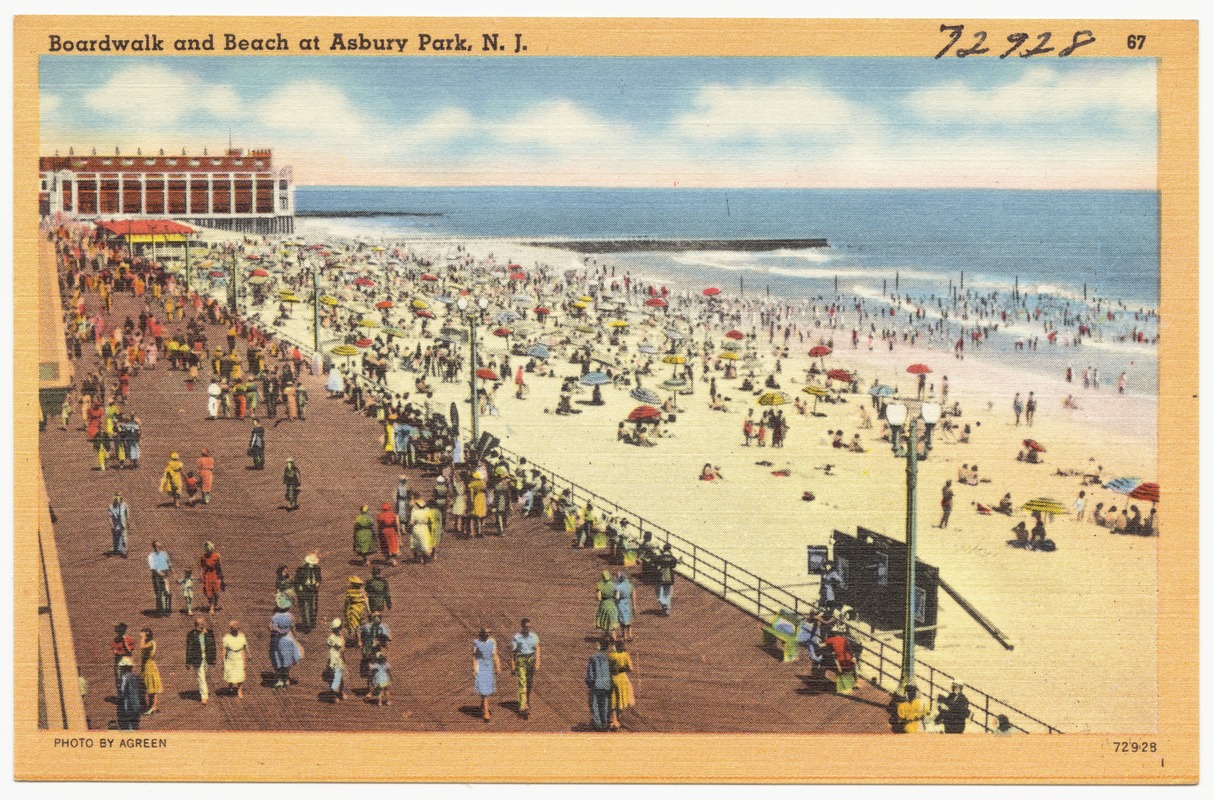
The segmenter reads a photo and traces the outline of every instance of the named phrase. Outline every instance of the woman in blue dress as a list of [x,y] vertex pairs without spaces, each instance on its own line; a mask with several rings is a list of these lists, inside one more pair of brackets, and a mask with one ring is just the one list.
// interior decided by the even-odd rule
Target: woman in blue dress
[[617,596],[618,617],[621,630],[621,641],[633,641],[631,628],[633,619],[633,602],[634,588],[629,578],[627,571],[621,569],[617,574],[617,580],[615,584],[615,589]]
[[481,700],[482,718],[487,723],[490,719],[489,699],[495,692],[495,676],[500,670],[500,663],[496,650],[496,641],[490,637],[490,632],[488,628],[480,628],[479,637],[474,641],[473,658],[473,666],[475,689]]
[[277,610],[272,616],[270,622],[270,642],[269,649],[270,659],[276,674],[275,688],[281,688],[290,685],[290,669],[303,659],[303,651],[293,635],[294,619],[289,610],[291,606],[290,600],[284,596],[280,596],[276,602]]

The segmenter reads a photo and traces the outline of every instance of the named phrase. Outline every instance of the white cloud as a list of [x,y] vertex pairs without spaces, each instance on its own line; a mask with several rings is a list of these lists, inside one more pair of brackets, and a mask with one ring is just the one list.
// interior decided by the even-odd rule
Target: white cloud
[[416,124],[407,128],[404,137],[405,145],[422,146],[441,144],[474,133],[477,126],[472,115],[464,109],[456,107],[445,107],[434,112]]
[[814,84],[774,84],[738,86],[711,85],[700,88],[693,100],[695,111],[674,119],[675,130],[691,138],[713,140],[763,141],[817,139],[834,136],[859,123],[862,117],[857,106],[834,92]]
[[172,124],[193,110],[201,109],[220,117],[234,117],[240,114],[240,102],[234,91],[228,87],[206,85],[199,77],[157,65],[138,65],[119,70],[109,81],[84,95],[84,104],[92,110],[108,116],[119,117],[145,127],[161,127]]
[[588,112],[568,100],[553,100],[531,106],[512,118],[501,123],[486,124],[487,131],[498,141],[506,144],[543,147],[564,150],[612,145],[628,135],[627,126],[607,121]]
[[40,114],[44,117],[51,115],[62,105],[62,98],[55,94],[40,93]]
[[314,132],[333,135],[339,132],[348,136],[362,133],[368,122],[362,110],[354,105],[342,90],[332,85],[314,81],[306,81],[286,85],[276,91],[257,106],[255,113],[261,123],[272,129],[299,132]]
[[1105,68],[1096,65],[1089,69],[1059,71],[1045,65],[1027,70],[1014,82],[1001,86],[982,88],[958,81],[918,90],[907,95],[904,103],[918,118],[935,123],[963,122],[972,125],[988,124],[1039,125],[1071,119],[1094,112],[1106,114],[1110,123],[1122,125],[1137,124],[1152,118],[1156,110],[1156,79],[1154,65],[1144,65],[1130,69],[1118,65]]

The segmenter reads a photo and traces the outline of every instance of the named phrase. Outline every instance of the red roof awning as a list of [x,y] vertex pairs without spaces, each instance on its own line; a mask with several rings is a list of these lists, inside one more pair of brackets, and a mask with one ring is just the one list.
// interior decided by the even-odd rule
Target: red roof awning
[[111,234],[119,236],[136,235],[186,235],[194,233],[194,228],[171,220],[140,220],[119,220],[98,222],[98,226]]

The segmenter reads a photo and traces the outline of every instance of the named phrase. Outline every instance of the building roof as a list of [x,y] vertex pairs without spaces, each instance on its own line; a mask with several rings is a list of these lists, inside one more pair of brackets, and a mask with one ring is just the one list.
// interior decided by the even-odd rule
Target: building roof
[[139,220],[121,220],[103,221],[98,223],[99,227],[103,229],[112,235],[121,236],[178,235],[188,235],[194,233],[194,228],[171,220],[159,219]]

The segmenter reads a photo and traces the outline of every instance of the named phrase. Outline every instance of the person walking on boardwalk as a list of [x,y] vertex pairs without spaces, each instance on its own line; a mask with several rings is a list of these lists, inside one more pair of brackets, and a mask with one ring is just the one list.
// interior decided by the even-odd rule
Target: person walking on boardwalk
[[489,628],[481,627],[473,648],[473,674],[476,693],[480,696],[482,715],[484,722],[490,722],[490,698],[495,692],[496,674],[500,672],[500,660],[497,653],[496,642],[491,636]]
[[243,684],[246,679],[246,664],[247,638],[240,628],[238,621],[232,619],[229,624],[229,631],[224,637],[222,643],[224,651],[223,672],[223,680],[228,686],[229,692],[239,698],[243,698]]
[[157,649],[152,629],[144,627],[141,632],[140,644],[141,666],[140,678],[147,698],[147,710],[143,713],[150,715],[158,711],[158,696],[163,690],[162,680],[155,660]]
[[173,452],[170,456],[161,480],[159,488],[159,492],[170,497],[174,508],[179,507],[179,502],[183,487],[182,470],[184,466],[177,453]]
[[387,624],[382,622],[382,612],[371,612],[357,630],[357,638],[355,642],[359,645],[361,656],[359,670],[360,677],[369,677],[370,666],[374,663],[376,654],[380,651],[385,649],[391,640],[391,632]]
[[143,688],[138,677],[134,672],[134,661],[128,656],[124,656],[117,661],[118,678],[117,685],[117,721],[119,730],[139,730],[142,714]]
[[219,416],[220,408],[220,399],[222,392],[220,385],[217,378],[213,377],[210,382],[207,389],[207,405],[208,419],[213,421]]
[[375,699],[377,705],[381,707],[391,705],[389,696],[391,683],[391,667],[385,651],[378,651],[375,656],[375,661],[370,667],[371,696]]
[[303,651],[294,638],[294,618],[290,611],[291,603],[287,597],[279,597],[276,603],[276,612],[271,616],[269,629],[270,635],[269,653],[271,664],[275,671],[275,688],[283,688],[291,685],[290,670],[303,660]]
[[423,498],[415,497],[409,521],[411,534],[411,547],[415,561],[423,563],[430,560],[433,554],[432,535],[432,527],[434,520],[433,509],[428,509]]
[[942,516],[938,528],[943,529],[947,527],[951,513],[953,503],[954,493],[951,479],[946,481],[942,489],[941,505],[942,509]]
[[591,720],[591,727],[596,731],[606,731],[610,723],[610,705],[613,684],[607,652],[608,641],[605,637],[598,640],[596,652],[589,657],[584,678],[588,693],[588,703]]
[[520,622],[520,631],[514,635],[511,644],[513,663],[513,670],[516,680],[520,715],[525,719],[529,719],[532,692],[534,688],[535,676],[540,667],[540,646],[538,634],[531,630],[529,618],[522,618]]
[[963,734],[969,717],[970,703],[963,690],[963,686],[960,682],[954,681],[949,694],[940,698],[936,719],[942,726],[946,734]]
[[328,659],[327,668],[330,673],[330,690],[335,702],[346,699],[344,688],[344,679],[346,667],[344,657],[345,639],[342,633],[343,621],[336,617],[330,624],[330,633],[326,642],[328,649]]
[[187,667],[195,670],[201,704],[206,705],[209,699],[209,689],[207,681],[207,666],[215,664],[217,648],[214,633],[207,625],[204,617],[199,616],[195,618],[194,628],[186,634],[185,655],[185,663]]
[[371,578],[366,582],[365,589],[369,604],[369,608],[372,613],[380,612],[392,609],[392,602],[390,586],[386,580],[381,577],[381,571],[379,567],[372,567]]
[[213,487],[213,476],[215,465],[214,458],[209,454],[209,449],[204,447],[196,463],[202,496],[201,497],[203,504],[209,504],[211,494]]
[[625,647],[625,643],[621,640],[615,643],[615,651],[608,654],[608,659],[612,680],[611,703],[611,715],[610,730],[620,730],[619,712],[635,706],[635,694],[630,678],[630,674],[635,672],[635,665]]
[[220,555],[212,542],[208,541],[204,543],[204,551],[200,558],[201,580],[203,594],[207,602],[207,613],[212,614],[216,611],[222,609],[221,602],[221,592],[226,590],[226,583],[224,579]]
[[301,629],[307,632],[314,628],[319,617],[319,596],[322,579],[318,551],[313,551],[304,557],[303,564],[296,568],[294,579],[294,586],[299,600],[301,619]]
[[598,601],[596,612],[595,627],[602,631],[604,635],[614,640],[619,626],[619,620],[616,589],[609,570],[602,570],[601,578],[596,585],[596,597]]
[[116,492],[112,502],[108,509],[108,515],[111,523],[112,545],[111,554],[127,558],[127,541],[129,530],[129,508],[123,499],[120,493]]
[[398,484],[395,490],[394,497],[394,511],[397,516],[402,519],[407,520],[411,511],[411,504],[412,494],[409,488],[408,479],[408,475],[401,475],[398,480]]
[[376,518],[380,549],[389,566],[396,566],[400,548],[400,520],[393,511],[390,503],[386,502],[381,505],[381,511]]
[[301,475],[292,457],[287,457],[282,479],[285,489],[284,495],[287,502],[287,510],[296,510],[299,508],[298,497],[301,490]]
[[172,597],[167,584],[167,578],[172,573],[171,560],[168,552],[161,549],[159,540],[153,540],[151,544],[152,549],[147,558],[155,598],[156,612],[157,616],[165,616],[171,613]]
[[669,616],[672,612],[672,596],[678,558],[673,554],[671,544],[667,543],[663,547],[661,552],[658,556],[656,566],[658,572],[657,599],[664,615]]
[[483,522],[487,514],[486,482],[477,471],[473,471],[467,483],[467,490],[470,501],[469,513],[471,517],[471,526],[473,534],[477,537],[483,536]]
[[344,600],[344,616],[347,640],[354,641],[358,635],[359,630],[369,613],[369,601],[364,588],[364,581],[359,576],[350,576]]
[[617,579],[614,585],[616,593],[620,628],[620,635],[621,641],[633,641],[632,627],[634,612],[633,598],[635,593],[634,587],[626,570],[620,570],[617,574]]
[[127,633],[129,627],[124,623],[118,623],[114,628],[115,635],[112,641],[113,666],[116,692],[120,692],[121,682],[121,674],[120,663],[123,658],[130,658],[134,653],[137,647],[136,640]]
[[921,733],[926,731],[923,722],[930,714],[930,703],[924,699],[919,697],[917,687],[911,685],[906,687],[905,699],[897,704],[896,712],[902,733]]
[[257,418],[253,418],[252,421],[253,426],[251,431],[246,453],[252,460],[253,469],[260,470],[264,469],[265,463],[265,430]]
[[298,409],[298,417],[300,421],[304,421],[306,409],[309,401],[308,393],[305,386],[301,383],[296,388],[295,396]]
[[362,565],[366,565],[370,556],[375,550],[375,523],[368,511],[368,506],[364,505],[354,520],[353,533],[353,549],[356,557],[360,559]]

